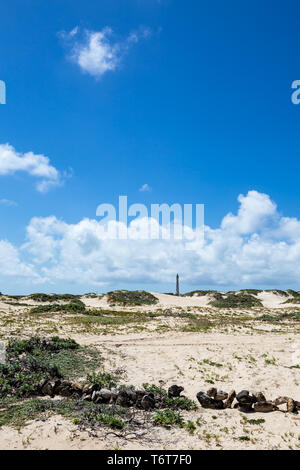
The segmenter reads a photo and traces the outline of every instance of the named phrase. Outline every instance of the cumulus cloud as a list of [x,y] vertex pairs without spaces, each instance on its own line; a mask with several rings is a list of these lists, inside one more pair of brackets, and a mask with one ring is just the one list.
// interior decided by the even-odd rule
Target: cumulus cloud
[[[188,285],[200,288],[202,286],[219,288],[264,287],[292,287],[298,284],[300,276],[300,220],[282,216],[269,196],[255,191],[249,191],[247,195],[239,195],[239,207],[236,214],[228,213],[217,228],[205,227],[205,239],[204,244],[196,231],[189,229],[188,240],[141,239],[139,235],[147,230],[149,224],[158,223],[144,217],[133,220],[128,226],[129,238],[124,240],[110,239],[99,220],[85,218],[77,223],[69,224],[54,217],[36,217],[31,220],[27,228],[26,242],[18,249],[5,240],[0,243],[0,264],[6,276],[21,275],[29,279],[40,280],[52,286],[54,290],[64,284],[80,287],[85,286],[96,287],[121,285],[127,283],[134,285],[156,285],[159,291],[162,285],[174,281],[174,273],[179,272],[182,280]],[[107,224],[121,224],[111,221]],[[160,226],[160,231],[167,228]]]
[[132,31],[126,38],[121,41],[113,41],[113,31],[110,27],[106,27],[99,31],[93,31],[85,30],[82,36],[78,25],[69,32],[62,31],[59,36],[66,42],[67,46],[70,50],[69,57],[74,62],[80,67],[82,71],[95,77],[99,78],[109,71],[114,71],[119,65],[125,53],[133,43],[137,43],[142,39],[146,39],[152,34],[149,28],[142,27],[135,31]]
[[40,154],[34,154],[33,152],[21,153],[17,152],[11,144],[5,143],[7,144],[0,144],[0,175],[11,175],[17,172],[24,172],[39,179],[36,187],[39,192],[47,192],[52,187],[62,184],[62,180],[60,172],[51,164],[49,158]]

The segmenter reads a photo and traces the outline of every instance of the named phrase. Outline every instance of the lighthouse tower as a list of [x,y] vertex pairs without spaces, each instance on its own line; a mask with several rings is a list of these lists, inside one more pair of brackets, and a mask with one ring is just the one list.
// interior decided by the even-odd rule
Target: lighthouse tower
[[178,296],[180,295],[179,288],[179,276],[177,273],[176,278],[176,295]]

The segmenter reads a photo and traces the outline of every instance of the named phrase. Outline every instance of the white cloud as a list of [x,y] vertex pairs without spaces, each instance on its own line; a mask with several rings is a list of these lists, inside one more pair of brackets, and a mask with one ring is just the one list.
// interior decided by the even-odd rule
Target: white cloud
[[50,187],[62,184],[62,181],[60,173],[55,167],[51,165],[48,157],[40,154],[34,154],[33,152],[19,153],[10,144],[6,143],[7,144],[0,144],[0,175],[10,175],[20,171],[25,172],[30,175],[39,179],[37,186],[37,190],[41,192],[45,192],[49,190]]
[[14,201],[8,199],[2,198],[4,199],[0,199],[0,205],[6,206],[9,207],[18,206],[18,204]]
[[106,27],[99,31],[93,31],[85,30],[83,38],[76,39],[80,32],[78,25],[71,32],[61,32],[60,36],[64,39],[71,50],[70,57],[83,71],[97,78],[99,78],[107,72],[115,70],[118,66],[124,54],[133,43],[137,43],[142,39],[147,39],[151,34],[151,30],[144,27],[130,33],[128,37],[121,41],[113,41],[113,31],[110,27]]
[[147,192],[151,191],[151,190],[150,186],[146,183],[147,184],[143,184],[139,190],[141,192]]
[[[200,288],[202,286],[219,288],[264,287],[294,287],[298,285],[300,276],[300,220],[281,216],[268,195],[249,190],[246,196],[240,195],[238,199],[240,205],[236,215],[230,213],[225,216],[218,228],[205,227],[205,241],[203,245],[195,232],[191,232],[192,236],[190,241],[178,240],[144,240],[140,239],[114,240],[108,238],[103,232],[103,227],[98,220],[85,219],[73,224],[69,224],[53,216],[44,218],[35,217],[30,222],[27,228],[26,242],[19,249],[3,240],[2,259],[0,246],[0,264],[6,276],[22,275],[35,282],[43,281],[53,290],[60,289],[61,285],[72,285],[75,290],[88,286],[113,286],[131,282],[132,286],[151,284],[160,290],[162,285],[174,281],[174,273],[179,272],[181,278],[186,284]],[[129,228],[130,237],[146,229],[151,220],[141,218],[131,222]]]

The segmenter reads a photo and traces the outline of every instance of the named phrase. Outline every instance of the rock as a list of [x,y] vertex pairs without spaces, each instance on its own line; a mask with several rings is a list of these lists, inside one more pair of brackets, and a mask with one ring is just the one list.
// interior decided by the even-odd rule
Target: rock
[[295,403],[293,399],[291,398],[289,398],[287,402],[287,412],[291,412],[292,413],[296,411]]
[[128,407],[133,405],[136,403],[137,399],[137,395],[135,391],[130,389],[123,388],[118,391],[118,395],[116,399],[116,404],[120,406]]
[[228,395],[228,397],[224,403],[224,407],[227,408],[231,408],[233,402],[236,397],[236,393],[235,390],[231,390]]
[[82,388],[82,390],[83,394],[87,394],[91,392],[92,386],[89,384],[85,384]]
[[242,405],[251,405],[256,402],[256,398],[255,397],[250,395],[248,390],[243,390],[237,394],[236,397],[237,401]]
[[213,387],[208,390],[207,391],[207,395],[212,398],[216,398],[215,397],[217,393],[217,389]]
[[96,402],[98,398],[99,394],[99,391],[93,391],[92,395],[91,396],[91,400],[94,402]]
[[141,408],[141,402],[145,394],[145,391],[143,390],[135,390],[136,396],[136,406],[140,408]]
[[168,392],[168,397],[170,398],[174,398],[179,397],[181,393],[184,389],[184,387],[175,385],[173,385],[169,387]]
[[250,395],[248,390],[243,390],[237,394],[236,397],[238,404],[236,407],[241,411],[244,412],[249,412],[253,411],[252,405],[256,402],[256,398],[255,397]]
[[82,395],[83,390],[83,386],[79,382],[73,381],[71,383],[70,381],[70,386],[74,394],[75,393],[79,395]]
[[70,397],[74,395],[82,395],[82,389],[81,385],[76,382],[72,382],[68,380],[64,380],[60,381],[55,382],[55,393],[58,395],[65,397]]
[[279,405],[287,403],[289,399],[289,397],[281,396],[277,398],[273,401],[274,405],[278,406]]
[[55,394],[54,393],[54,388],[55,382],[47,381],[49,382],[45,382],[45,383],[42,387],[41,391],[43,395],[48,395],[53,398]]
[[82,400],[87,401],[92,401],[92,399],[91,395],[87,394],[83,394],[82,396]]
[[141,407],[145,410],[153,409],[155,406],[155,401],[153,397],[148,394],[149,395],[144,395],[144,396],[141,401]]
[[267,401],[263,393],[261,392],[253,392],[253,394],[252,394],[256,400],[256,402],[267,402]]
[[270,412],[278,410],[277,406],[276,406],[271,402],[265,402],[259,401],[254,404],[254,410],[257,412],[262,412],[267,413],[265,412]]
[[203,408],[222,409],[224,408],[224,405],[222,401],[218,401],[214,399],[207,394],[203,392],[198,392],[196,396],[198,398],[197,399]]
[[110,390],[105,388],[102,388],[99,392],[99,396],[101,397],[101,401],[104,403],[109,403],[111,399],[112,394]]
[[229,394],[223,391],[217,391],[216,395],[215,395],[214,399],[218,401],[222,401],[226,399],[227,399],[228,395]]

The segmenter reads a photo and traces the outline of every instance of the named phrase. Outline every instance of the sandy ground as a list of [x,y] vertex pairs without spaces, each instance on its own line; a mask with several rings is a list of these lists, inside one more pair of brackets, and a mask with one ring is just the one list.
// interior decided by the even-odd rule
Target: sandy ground
[[[291,331],[287,332],[264,326],[263,330],[254,329],[244,332],[203,332],[189,333],[170,331],[163,333],[144,332],[121,334],[72,333],[72,337],[82,345],[92,345],[100,349],[104,357],[107,370],[124,369],[124,382],[139,387],[146,382],[168,387],[173,384],[183,385],[186,397],[196,400],[196,393],[214,386],[225,391],[236,390],[262,391],[269,400],[281,395],[290,396],[300,401],[300,368],[291,368],[300,358],[300,339],[298,333]],[[5,426],[0,429],[0,449],[174,449],[300,449],[300,415],[285,413],[285,404],[277,412],[245,414],[233,409],[219,411],[204,409],[199,406],[196,411],[182,412],[184,418],[198,424],[193,436],[187,430],[176,427],[169,429],[151,425],[143,426],[135,435],[124,438],[104,429],[94,434],[79,430],[77,426],[59,416],[52,416],[31,422],[19,431]],[[209,297],[179,297],[163,294],[156,294],[160,303],[150,309],[169,308],[206,307]],[[267,292],[258,295],[267,309],[278,309],[286,298]],[[103,298],[84,298],[85,303],[92,307],[110,308]],[[252,423],[253,419],[264,419],[261,423]],[[0,310],[8,308],[7,304],[0,304]]]

